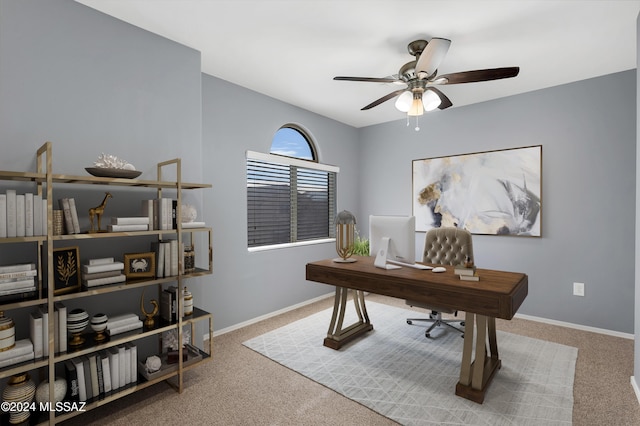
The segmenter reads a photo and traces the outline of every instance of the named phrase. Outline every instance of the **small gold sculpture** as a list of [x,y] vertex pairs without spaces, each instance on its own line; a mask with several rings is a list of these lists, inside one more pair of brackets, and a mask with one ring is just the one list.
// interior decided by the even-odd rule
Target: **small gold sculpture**
[[[101,218],[105,208],[108,199],[112,197],[111,193],[107,192],[101,204],[93,208],[89,208],[90,229],[89,233],[104,232],[101,229]],[[94,219],[97,215],[97,230],[94,229]]]
[[141,296],[140,306],[141,312],[145,315],[146,319],[144,321],[144,326],[149,329],[153,327],[155,323],[154,316],[159,312],[159,306],[157,301],[152,299],[150,302],[154,307],[151,313],[146,312],[144,304],[144,289]]

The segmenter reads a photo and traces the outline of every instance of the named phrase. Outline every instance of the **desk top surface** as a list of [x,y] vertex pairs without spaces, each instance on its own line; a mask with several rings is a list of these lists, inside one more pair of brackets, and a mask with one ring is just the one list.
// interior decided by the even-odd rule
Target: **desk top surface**
[[386,270],[374,267],[374,257],[354,256],[358,260],[353,263],[337,263],[329,259],[308,263],[306,269],[307,280],[349,288],[410,300],[428,303],[443,307],[506,319],[511,319],[526,297],[528,290],[528,276],[522,273],[500,271],[477,268],[480,281],[464,281],[454,274],[454,266],[445,266],[447,272],[435,273],[430,270],[422,270],[406,267],[399,269]]

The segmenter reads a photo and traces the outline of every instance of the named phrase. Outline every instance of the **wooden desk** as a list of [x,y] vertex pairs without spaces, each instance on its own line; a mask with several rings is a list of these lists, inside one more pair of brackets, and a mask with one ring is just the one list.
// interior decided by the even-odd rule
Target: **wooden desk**
[[[528,279],[527,274],[479,269],[480,282],[462,281],[453,272],[453,266],[446,266],[447,271],[443,273],[434,273],[430,271],[404,267],[400,269],[385,270],[374,267],[374,257],[357,257],[357,263],[336,263],[329,259],[306,264],[306,280],[334,285],[336,289],[333,315],[324,345],[337,350],[347,342],[373,329],[367,313],[363,291],[399,298],[418,301],[465,312],[465,329],[460,379],[456,387],[456,394],[478,403],[483,403],[485,393],[493,377],[501,365],[498,353],[495,324],[495,318],[511,320],[528,294]],[[344,328],[343,322],[347,301],[347,289],[354,289],[353,299],[358,321]],[[487,354],[487,338],[489,343],[489,354]]]

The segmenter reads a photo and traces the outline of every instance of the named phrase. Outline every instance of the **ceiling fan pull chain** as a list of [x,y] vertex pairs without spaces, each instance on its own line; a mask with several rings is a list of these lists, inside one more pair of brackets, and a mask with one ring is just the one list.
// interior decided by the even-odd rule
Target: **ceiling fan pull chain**
[[420,130],[419,123],[419,116],[416,116],[416,124],[415,131],[419,131]]

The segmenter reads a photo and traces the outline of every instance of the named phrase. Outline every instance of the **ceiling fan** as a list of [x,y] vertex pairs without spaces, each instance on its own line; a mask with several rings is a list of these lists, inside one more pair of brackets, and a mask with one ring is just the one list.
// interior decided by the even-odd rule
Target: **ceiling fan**
[[367,110],[398,96],[395,107],[411,116],[418,116],[423,114],[425,110],[430,111],[436,108],[443,110],[453,105],[449,98],[433,85],[442,85],[480,82],[515,77],[519,72],[519,67],[510,67],[476,70],[439,75],[437,73],[437,69],[449,50],[451,41],[443,38],[433,38],[429,41],[423,40],[417,40],[408,44],[408,51],[416,59],[403,65],[397,75],[381,78],[336,76],[333,80],[407,84],[404,88],[394,91],[365,106],[360,110]]

